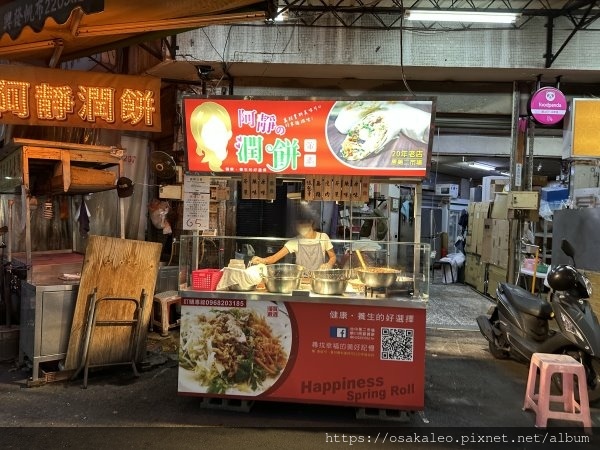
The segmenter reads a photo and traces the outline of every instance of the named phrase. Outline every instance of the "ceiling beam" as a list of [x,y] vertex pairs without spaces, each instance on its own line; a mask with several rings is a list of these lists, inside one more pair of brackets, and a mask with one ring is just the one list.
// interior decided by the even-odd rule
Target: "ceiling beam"
[[160,31],[164,31],[195,28],[211,25],[220,25],[230,23],[236,23],[242,21],[266,19],[266,13],[262,12],[250,13],[224,14],[216,16],[209,16],[191,17],[175,19],[168,19],[123,23],[89,26],[80,26],[77,32],[78,37],[89,37],[123,35],[136,34]]
[[578,31],[584,27],[589,25],[588,17],[595,6],[597,2],[595,1],[589,3],[588,7],[584,15],[579,20],[573,30],[569,34],[557,51],[553,54],[552,48],[553,44],[552,40],[553,22],[549,21],[547,29],[548,36],[547,37],[547,48],[545,56],[545,67],[550,68],[555,61]]

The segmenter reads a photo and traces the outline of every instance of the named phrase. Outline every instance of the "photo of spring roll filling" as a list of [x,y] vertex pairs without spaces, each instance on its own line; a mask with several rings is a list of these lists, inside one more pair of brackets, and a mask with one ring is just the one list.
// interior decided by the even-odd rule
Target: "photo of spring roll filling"
[[398,136],[401,130],[401,126],[398,120],[390,110],[378,110],[367,115],[356,125],[350,129],[346,137],[342,143],[340,156],[348,161],[359,161],[371,156],[375,155],[382,151],[388,143]]
[[370,113],[376,111],[380,106],[380,102],[350,101],[348,102],[338,102],[344,105],[339,112],[334,124],[335,128],[342,134],[346,134],[362,120],[366,116]]

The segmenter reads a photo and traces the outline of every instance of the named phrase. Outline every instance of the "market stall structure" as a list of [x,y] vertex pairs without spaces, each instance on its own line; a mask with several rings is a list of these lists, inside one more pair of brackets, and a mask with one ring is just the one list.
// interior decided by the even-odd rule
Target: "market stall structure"
[[[230,98],[184,98],[187,171],[182,191],[183,202],[193,204],[197,214],[208,216],[208,203],[199,208],[212,178],[206,174],[239,181],[239,189],[232,189],[241,204],[246,199],[275,200],[277,183],[292,178],[303,186],[294,210],[310,209],[311,202],[351,205],[370,203],[374,196],[372,182],[410,183],[415,186],[415,242],[379,241],[380,255],[366,263],[357,240],[333,239],[332,244],[338,257],[334,270],[303,271],[289,254],[281,264],[243,270],[253,254],[274,254],[286,241],[268,236],[216,236],[206,229],[206,220],[192,220],[187,227],[193,234],[181,238],[180,264],[181,326],[179,393],[202,397],[205,402],[269,400],[346,405],[360,409],[411,411],[424,408],[424,370],[426,302],[428,298],[430,251],[428,245],[419,243],[420,180],[427,174],[434,110],[434,99],[363,100],[293,99],[246,99]],[[222,281],[236,271],[247,273],[258,270],[255,280],[244,283],[234,276],[229,283]],[[341,276],[343,289],[319,294],[325,279],[338,282]],[[211,132],[202,129],[209,123]]]

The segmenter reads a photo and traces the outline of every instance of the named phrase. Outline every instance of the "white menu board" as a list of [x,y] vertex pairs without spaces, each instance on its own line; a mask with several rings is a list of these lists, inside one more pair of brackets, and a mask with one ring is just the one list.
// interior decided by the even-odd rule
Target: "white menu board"
[[210,177],[197,176],[189,175],[185,175],[184,179],[183,196],[184,207],[183,214],[183,230],[201,231],[209,228],[210,187]]
[[210,194],[189,192],[184,192],[183,195],[184,206],[183,217],[183,229],[198,231],[209,229],[209,216]]
[[210,177],[205,176],[185,175],[184,178],[184,192],[201,193],[210,193],[210,185],[211,181]]

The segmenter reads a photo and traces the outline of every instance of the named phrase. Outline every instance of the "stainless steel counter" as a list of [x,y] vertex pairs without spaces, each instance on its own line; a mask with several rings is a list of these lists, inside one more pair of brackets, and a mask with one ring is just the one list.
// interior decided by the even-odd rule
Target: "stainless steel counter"
[[308,290],[297,290],[290,294],[272,293],[260,290],[244,292],[230,291],[201,291],[189,289],[180,290],[180,295],[184,298],[222,299],[235,300],[245,300],[249,301],[266,300],[289,302],[298,302],[328,304],[363,305],[408,308],[426,309],[428,302],[407,298],[381,298],[366,296],[362,294],[346,294],[339,296],[328,296],[315,294]]

